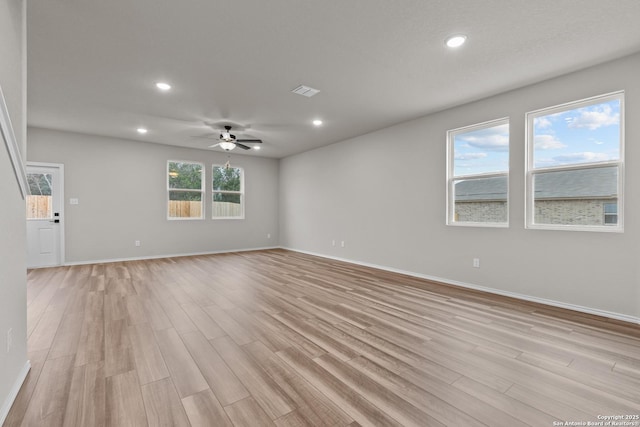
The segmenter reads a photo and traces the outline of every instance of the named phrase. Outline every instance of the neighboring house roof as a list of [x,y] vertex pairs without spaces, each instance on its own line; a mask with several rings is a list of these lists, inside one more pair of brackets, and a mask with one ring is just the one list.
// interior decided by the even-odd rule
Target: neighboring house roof
[[[617,196],[617,167],[603,167],[598,168],[540,173],[535,175],[535,199],[603,198],[612,198]],[[458,182],[455,187],[455,201],[505,201],[507,196],[507,177],[493,177],[481,179],[466,180]]]
[[484,178],[460,181],[455,186],[455,197],[456,201],[506,201],[508,184],[506,175],[500,177]]

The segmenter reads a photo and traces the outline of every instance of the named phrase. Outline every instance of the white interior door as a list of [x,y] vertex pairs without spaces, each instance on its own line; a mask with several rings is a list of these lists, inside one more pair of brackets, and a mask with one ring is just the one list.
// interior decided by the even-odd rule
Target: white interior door
[[63,261],[63,210],[63,169],[62,165],[35,163],[27,163],[27,176],[31,194],[27,198],[27,265],[29,268],[62,265]]

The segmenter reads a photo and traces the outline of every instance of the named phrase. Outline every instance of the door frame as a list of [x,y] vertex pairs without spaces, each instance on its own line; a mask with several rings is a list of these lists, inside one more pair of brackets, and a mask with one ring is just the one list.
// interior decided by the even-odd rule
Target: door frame
[[66,220],[65,211],[64,182],[64,164],[58,163],[38,162],[26,161],[27,173],[28,175],[28,167],[42,167],[57,168],[58,170],[59,179],[57,192],[59,201],[59,211],[61,220],[59,224],[60,235],[59,236],[59,264],[56,266],[61,266],[65,265],[65,224]]

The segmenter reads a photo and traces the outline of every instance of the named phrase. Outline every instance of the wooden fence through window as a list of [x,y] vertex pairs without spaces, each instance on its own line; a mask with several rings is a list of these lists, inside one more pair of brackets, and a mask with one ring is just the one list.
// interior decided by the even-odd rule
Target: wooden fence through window
[[52,197],[47,195],[30,195],[26,197],[26,209],[27,219],[43,219],[52,218]]
[[[169,203],[169,216],[172,218],[201,218],[202,209],[201,211],[202,201],[185,201],[171,200]],[[222,202],[213,202],[213,217],[240,217],[242,213],[242,206],[236,203]]]

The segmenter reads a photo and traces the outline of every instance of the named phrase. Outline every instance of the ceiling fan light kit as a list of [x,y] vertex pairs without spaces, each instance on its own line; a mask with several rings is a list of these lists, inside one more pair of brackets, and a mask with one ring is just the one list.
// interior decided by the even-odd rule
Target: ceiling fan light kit
[[219,142],[209,147],[212,148],[218,146],[226,151],[230,151],[238,147],[245,150],[249,150],[252,148],[244,144],[250,143],[251,144],[260,144],[263,142],[258,139],[237,139],[236,136],[230,133],[232,126],[227,125],[223,127],[226,129],[219,136]]
[[228,141],[223,141],[219,143],[220,148],[224,149],[225,151],[229,151],[234,149],[236,146],[236,144],[232,142]]

